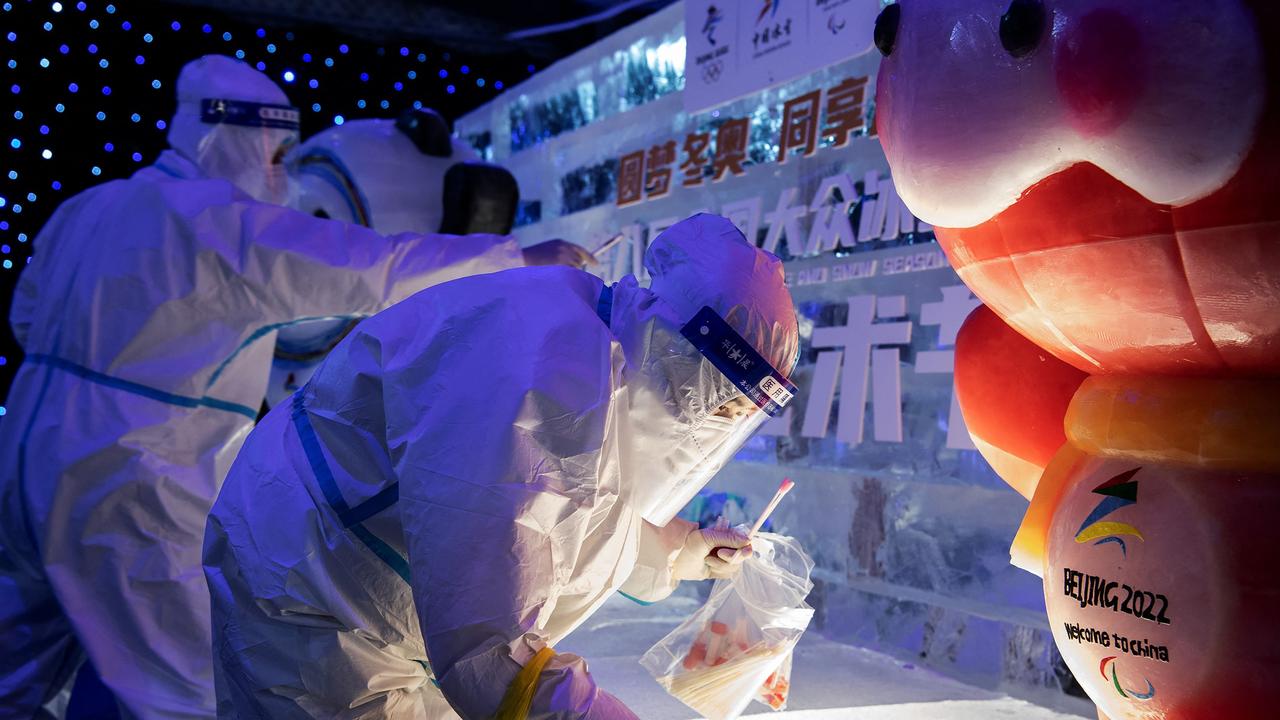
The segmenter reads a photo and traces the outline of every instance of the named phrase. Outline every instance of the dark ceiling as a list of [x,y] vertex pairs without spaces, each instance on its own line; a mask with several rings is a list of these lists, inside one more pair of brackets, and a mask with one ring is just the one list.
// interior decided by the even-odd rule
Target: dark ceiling
[[[157,4],[197,6],[265,24],[314,24],[379,42],[397,39],[424,39],[446,48],[477,55],[528,57],[542,65],[566,56],[669,4],[674,0],[435,0],[160,0]],[[574,26],[562,30],[527,35],[522,31],[566,24]]]

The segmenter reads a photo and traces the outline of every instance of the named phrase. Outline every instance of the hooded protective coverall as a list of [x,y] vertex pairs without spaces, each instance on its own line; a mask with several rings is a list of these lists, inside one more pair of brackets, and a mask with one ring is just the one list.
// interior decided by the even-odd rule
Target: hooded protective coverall
[[617,590],[644,601],[660,600],[676,587],[680,557],[703,530],[672,517],[766,417],[761,411],[729,419],[714,414],[745,394],[681,334],[705,305],[733,326],[735,357],[771,371],[760,383],[785,384],[799,347],[796,319],[779,260],[753,247],[723,218],[700,214],[667,230],[647,251],[652,289],[641,289],[631,277],[608,289],[592,275],[566,268],[531,268],[460,280],[425,291],[364,322],[338,346],[289,405],[275,408],[251,434],[209,519],[204,560],[212,597],[219,717],[350,718],[492,717],[524,665],[537,681],[529,718],[632,718],[632,713],[593,683],[582,658],[542,650],[567,635]]
[[127,710],[140,717],[210,717],[214,712],[208,596],[199,556],[207,515],[227,470],[253,423],[265,386],[276,328],[303,317],[373,312],[436,282],[523,264],[513,239],[407,235],[385,238],[363,228],[311,217],[252,198],[281,199],[283,175],[274,162],[297,136],[297,115],[276,85],[241,62],[208,56],[185,66],[178,80],[178,110],[169,135],[172,149],[129,179],[104,183],[64,202],[36,239],[35,258],[19,280],[12,313],[13,331],[27,354],[6,402],[10,411],[0,422],[0,661],[0,717],[60,716],[71,678],[86,653]]

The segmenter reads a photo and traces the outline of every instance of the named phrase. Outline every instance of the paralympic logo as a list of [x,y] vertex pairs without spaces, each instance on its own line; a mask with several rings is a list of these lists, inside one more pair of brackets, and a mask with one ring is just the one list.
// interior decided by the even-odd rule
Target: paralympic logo
[[1142,468],[1136,468],[1119,474],[1095,488],[1092,492],[1104,497],[1083,522],[1076,534],[1075,541],[1081,544],[1092,541],[1095,546],[1114,542],[1120,546],[1123,555],[1127,558],[1127,547],[1123,536],[1136,537],[1140,542],[1145,540],[1139,529],[1128,523],[1106,520],[1107,516],[1123,508],[1137,503],[1138,482],[1131,479]]
[[[1148,687],[1145,693],[1123,688],[1118,678],[1116,656],[1109,656],[1102,659],[1100,666],[1100,671],[1104,680],[1110,681],[1121,697],[1145,701],[1155,697],[1156,691],[1149,679],[1143,678]],[[1108,677],[1107,668],[1110,663],[1111,673]]]

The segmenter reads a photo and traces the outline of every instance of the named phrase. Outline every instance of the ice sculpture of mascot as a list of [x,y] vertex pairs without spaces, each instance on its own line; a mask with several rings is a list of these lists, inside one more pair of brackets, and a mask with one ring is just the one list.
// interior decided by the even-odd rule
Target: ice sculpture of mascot
[[1249,720],[1280,717],[1280,101],[1280,4],[1273,0],[904,0],[883,10],[875,32],[884,58],[878,81],[876,122],[901,196],[918,216],[933,224],[954,268],[987,305],[967,321],[958,343],[956,381],[965,419],[984,456],[1031,504],[1012,548],[1013,563],[1042,576],[1052,634],[1066,662],[1104,714],[1114,720]]

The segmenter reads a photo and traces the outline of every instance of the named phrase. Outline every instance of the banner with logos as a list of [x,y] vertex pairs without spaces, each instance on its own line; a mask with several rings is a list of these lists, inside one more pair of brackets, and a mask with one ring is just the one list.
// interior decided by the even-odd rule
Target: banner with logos
[[872,51],[873,26],[880,7],[880,0],[685,0],[685,23],[687,38],[685,108],[688,112],[702,112],[740,97],[795,78],[825,66]]

